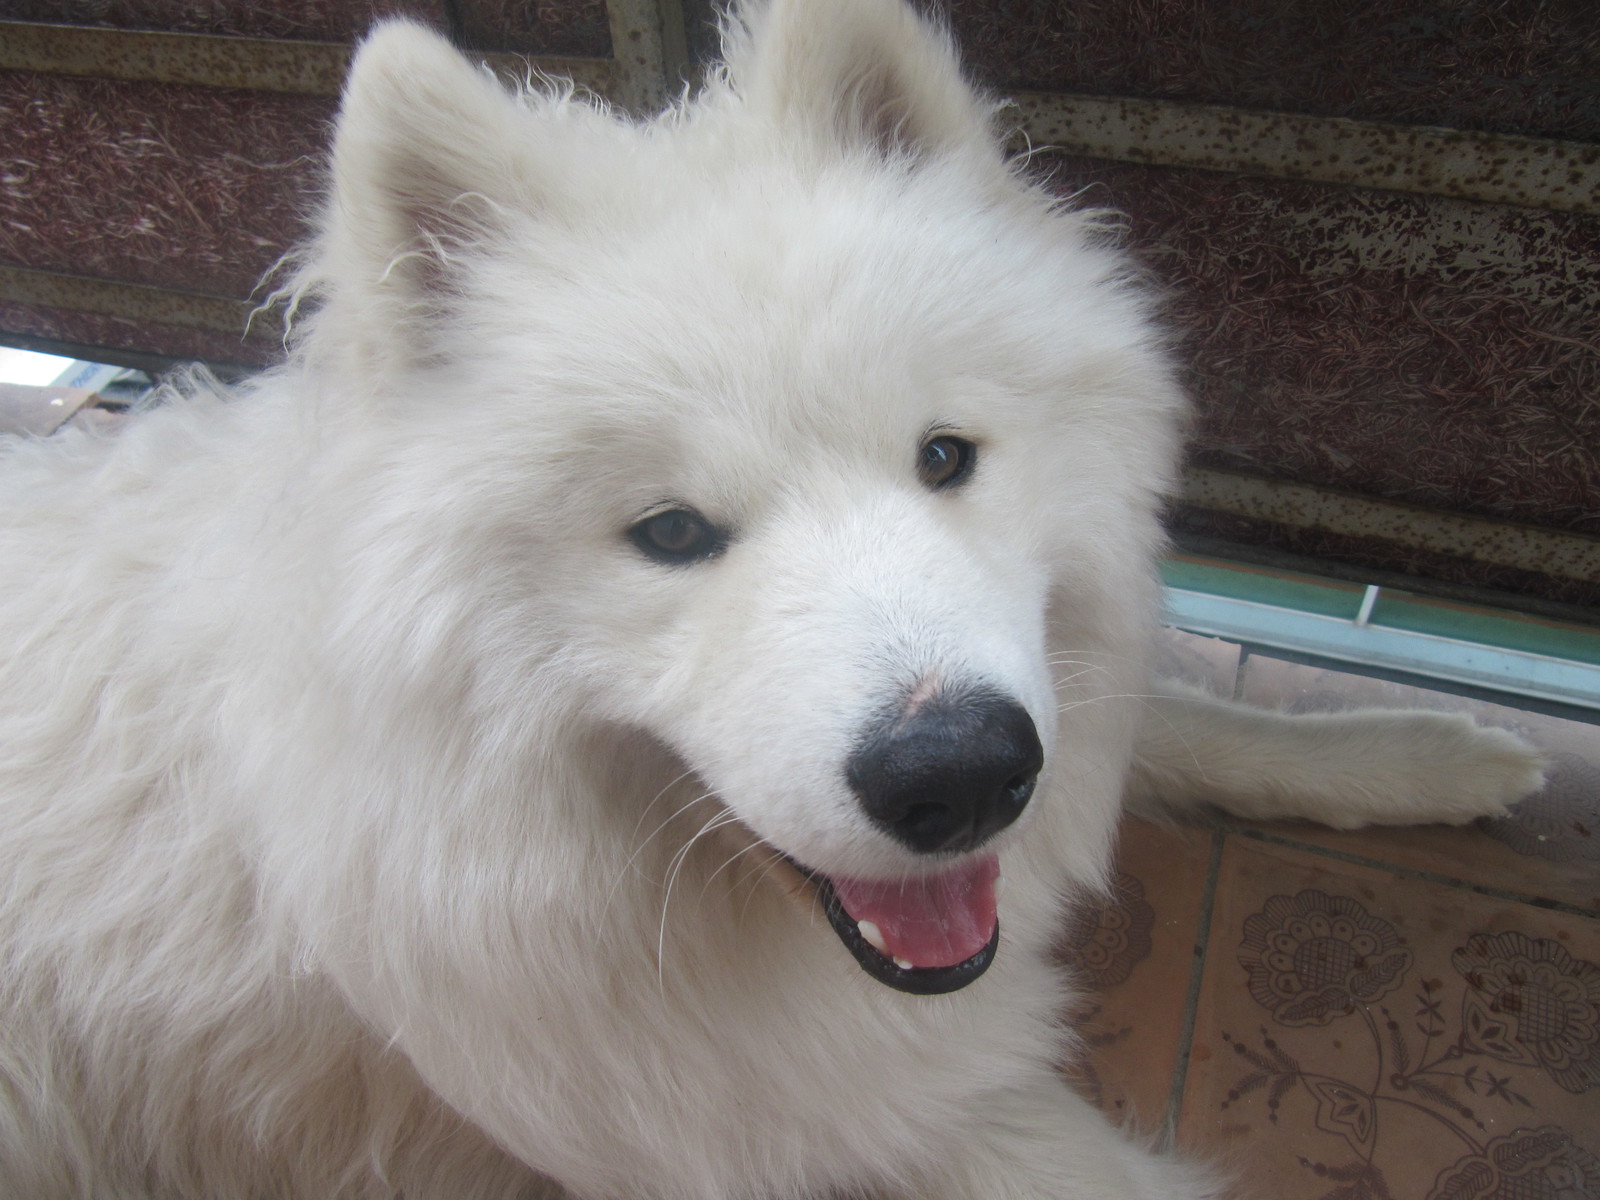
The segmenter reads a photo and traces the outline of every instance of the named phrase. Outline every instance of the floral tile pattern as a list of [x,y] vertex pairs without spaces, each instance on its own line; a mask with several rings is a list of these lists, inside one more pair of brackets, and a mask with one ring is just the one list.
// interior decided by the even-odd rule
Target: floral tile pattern
[[1451,886],[1232,836],[1223,851],[1179,1130],[1183,1143],[1238,1165],[1263,1195],[1295,1200],[1440,1200],[1446,1197],[1600,1197],[1600,962],[1600,923],[1590,917],[1517,904]]
[[1060,957],[1073,967],[1086,996],[1069,1018],[1084,1040],[1084,1056],[1069,1069],[1080,1090],[1105,1111],[1148,1134],[1158,1131],[1169,1116],[1195,946],[1200,929],[1212,835],[1204,830],[1163,827],[1130,818],[1123,826],[1113,896],[1083,913],[1061,937]]
[[[1294,823],[1162,828],[1131,820],[1124,826],[1116,894],[1064,933],[1061,948],[1087,990],[1075,1019],[1086,1043],[1073,1079],[1101,1108],[1145,1133],[1170,1132],[1188,1152],[1211,1158],[1240,1180],[1240,1195],[1265,1200],[1600,1200],[1600,852],[1600,729],[1381,682],[1248,657],[1240,663],[1239,691],[1251,700],[1298,711],[1376,704],[1467,709],[1535,739],[1553,759],[1551,782],[1510,819],[1459,829],[1432,827],[1337,834]],[[1190,681],[1229,695],[1229,667],[1203,639],[1174,638],[1168,652]]]

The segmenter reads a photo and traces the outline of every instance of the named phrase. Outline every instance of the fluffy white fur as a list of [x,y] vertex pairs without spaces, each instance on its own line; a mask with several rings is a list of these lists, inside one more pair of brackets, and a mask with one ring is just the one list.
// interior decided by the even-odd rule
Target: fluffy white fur
[[[564,93],[511,95],[425,30],[393,23],[363,46],[343,101],[327,208],[298,287],[315,301],[290,364],[229,396],[197,384],[107,442],[76,435],[8,447],[0,471],[0,888],[0,1194],[10,1197],[572,1197],[659,1200],[870,1195],[998,1200],[1209,1195],[1199,1173],[1124,1142],[1057,1079],[1065,983],[1045,953],[1071,895],[1102,881],[1141,723],[1137,790],[1334,823],[1472,819],[1535,785],[1539,763],[1520,742],[1445,717],[1289,719],[1189,697],[1140,701],[1156,611],[1157,500],[1171,483],[1181,403],[1142,298],[1092,215],[1067,210],[1004,164],[986,103],[965,87],[946,41],[893,0],[776,0],[732,20],[727,67],[694,102],[640,125]],[[966,990],[930,999],[893,992],[860,971],[771,849],[835,872],[892,877],[917,865],[859,813],[840,765],[871,715],[928,679],[979,679],[1021,700],[1045,742],[1047,772],[1023,820],[998,838],[1007,884],[996,965]],[[625,531],[660,503],[689,503],[733,532],[721,557],[676,568],[646,559]],[[963,489],[933,493],[914,474],[919,442],[944,427],[980,444],[979,470]]]

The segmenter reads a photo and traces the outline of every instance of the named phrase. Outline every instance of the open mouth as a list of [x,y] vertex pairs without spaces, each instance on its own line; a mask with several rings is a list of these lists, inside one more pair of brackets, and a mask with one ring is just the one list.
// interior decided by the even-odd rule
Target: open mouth
[[793,863],[818,889],[819,900],[836,934],[870,976],[892,988],[926,996],[956,991],[975,981],[992,963],[998,943],[997,893],[1000,881],[998,858],[992,854],[972,857],[937,874],[888,883],[834,878]]

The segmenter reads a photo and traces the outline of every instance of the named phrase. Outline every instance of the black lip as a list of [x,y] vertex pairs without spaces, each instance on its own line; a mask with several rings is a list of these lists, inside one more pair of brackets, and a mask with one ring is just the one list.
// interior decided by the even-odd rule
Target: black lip
[[999,935],[998,921],[989,941],[979,952],[966,960],[950,966],[925,968],[903,968],[869,944],[860,933],[855,920],[847,913],[828,878],[789,860],[797,869],[817,886],[823,909],[836,934],[864,971],[879,982],[900,991],[916,995],[937,995],[957,991],[976,981],[992,964],[997,950]]

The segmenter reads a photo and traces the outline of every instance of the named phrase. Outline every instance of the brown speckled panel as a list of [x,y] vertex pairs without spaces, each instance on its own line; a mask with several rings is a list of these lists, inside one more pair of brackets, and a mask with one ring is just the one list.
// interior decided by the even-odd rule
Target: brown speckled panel
[[610,57],[612,50],[605,0],[457,0],[455,7],[460,17],[460,35],[464,45],[483,50]]
[[115,317],[0,301],[0,344],[6,343],[6,334],[45,338],[79,345],[162,355],[181,360],[200,360],[215,364],[254,367],[266,366],[282,356],[280,346],[269,338],[231,336],[207,331]]
[[944,10],[977,75],[1000,86],[1170,99],[1600,142],[1600,20],[1593,0],[1490,0],[1442,5],[1432,0],[1346,0],[1287,4],[1274,0],[924,0],[927,6]]
[[1600,294],[1600,218],[1474,204],[1408,195],[1243,179],[1206,172],[1094,164],[1061,162],[1056,181],[1065,191],[1091,185],[1085,199],[1129,213],[1129,239],[1170,295],[1169,315],[1183,336],[1180,351],[1199,410],[1193,440],[1198,462],[1462,512],[1600,534]]
[[213,0],[203,4],[188,0],[0,0],[0,18],[224,35],[340,41],[349,41],[361,35],[376,17],[406,12],[445,27],[445,0]]
[[0,149],[0,262],[236,297],[248,296],[266,270],[303,232],[302,218],[313,203],[324,139],[334,109],[331,99],[172,85],[150,85],[6,71],[0,74],[0,127],[7,131]]
[[1572,606],[1600,608],[1600,587],[1591,582],[1562,578],[1414,549],[1391,541],[1298,528],[1243,517],[1182,507],[1170,516],[1168,526],[1177,537],[1193,536],[1207,539],[1206,552],[1227,556],[1230,546],[1248,546],[1293,555],[1310,563],[1339,563],[1356,569],[1399,574],[1511,595],[1521,595]]

